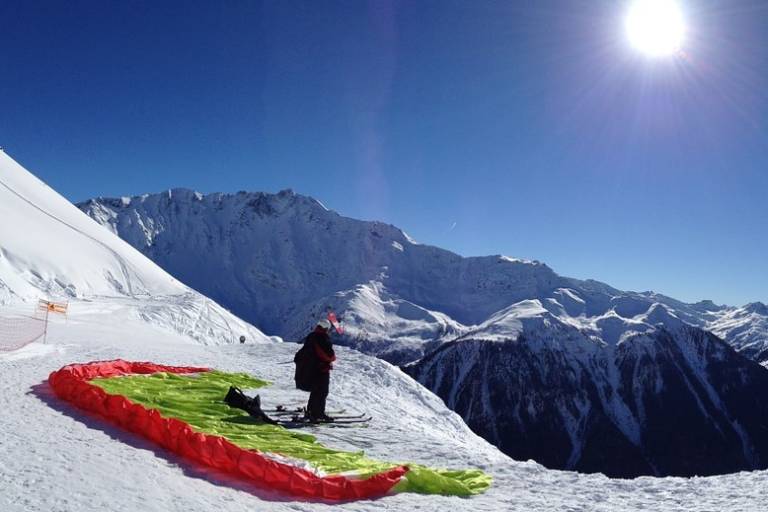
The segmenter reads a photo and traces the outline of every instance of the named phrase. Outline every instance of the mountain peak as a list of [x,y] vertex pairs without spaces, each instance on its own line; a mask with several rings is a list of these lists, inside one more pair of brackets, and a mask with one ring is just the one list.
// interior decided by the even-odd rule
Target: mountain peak
[[724,306],[717,305],[711,300],[702,300],[692,305],[694,308],[701,311],[717,311],[722,310]]
[[761,302],[753,302],[744,306],[743,309],[750,313],[768,316],[768,306]]

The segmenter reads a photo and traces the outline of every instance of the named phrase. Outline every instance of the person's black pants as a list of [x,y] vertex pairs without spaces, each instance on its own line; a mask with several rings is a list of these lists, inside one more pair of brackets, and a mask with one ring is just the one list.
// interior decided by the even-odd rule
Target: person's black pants
[[307,407],[308,414],[312,417],[317,417],[325,415],[326,401],[329,391],[329,387],[330,373],[322,372],[315,377]]

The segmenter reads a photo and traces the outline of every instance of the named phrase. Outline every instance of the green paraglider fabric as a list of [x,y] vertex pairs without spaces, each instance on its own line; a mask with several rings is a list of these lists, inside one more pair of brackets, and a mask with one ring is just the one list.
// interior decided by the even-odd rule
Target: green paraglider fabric
[[388,493],[409,470],[403,465],[376,474],[368,478],[348,478],[343,475],[319,475],[298,465],[287,464],[259,451],[241,448],[222,436],[195,431],[189,424],[173,417],[165,417],[157,410],[132,401],[123,395],[110,394],[89,382],[94,379],[131,375],[147,375],[162,372],[177,374],[188,374],[208,372],[208,368],[159,365],[151,362],[134,362],[117,359],[110,361],[98,361],[82,364],[71,364],[51,373],[48,379],[49,384],[56,395],[82,409],[90,411],[123,428],[143,436],[188,460],[248,479],[258,484],[291,494],[313,499],[342,500],[373,498]]
[[[258,423],[242,410],[231,408],[222,401],[231,385],[248,389],[263,387],[269,383],[244,374],[210,371],[190,375],[159,373],[95,379],[90,382],[110,394],[122,395],[132,401],[159,412],[163,416],[181,420],[202,433],[222,436],[241,448],[258,450],[308,462],[315,468],[329,474],[353,472],[364,478],[402,465],[376,461],[366,457],[363,452],[347,452],[324,447],[312,435],[274,425]],[[395,489],[399,491],[466,496],[483,492],[491,486],[491,477],[477,469],[461,470],[433,469],[416,464],[406,464],[410,469]]]

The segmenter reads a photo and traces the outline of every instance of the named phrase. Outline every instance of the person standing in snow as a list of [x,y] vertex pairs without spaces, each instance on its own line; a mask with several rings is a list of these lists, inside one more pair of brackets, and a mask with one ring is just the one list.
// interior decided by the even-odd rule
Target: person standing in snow
[[329,393],[330,372],[332,368],[332,364],[336,359],[330,337],[331,322],[326,319],[321,319],[316,325],[313,331],[305,338],[303,347],[298,351],[294,359],[296,366],[295,380],[297,388],[310,392],[307,408],[307,415],[309,420],[314,422],[323,421],[334,421],[325,412],[327,397]]

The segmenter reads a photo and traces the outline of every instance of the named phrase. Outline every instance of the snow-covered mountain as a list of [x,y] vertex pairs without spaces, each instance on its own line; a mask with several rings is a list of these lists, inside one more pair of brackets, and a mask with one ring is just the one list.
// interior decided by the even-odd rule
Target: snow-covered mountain
[[275,195],[257,193],[213,194],[204,196],[188,190],[172,190],[167,193],[130,198],[93,200],[78,206],[185,283],[228,306],[235,313],[270,333],[298,340],[311,325],[313,316],[331,306],[344,313],[351,346],[367,346],[370,353],[403,353],[412,359],[424,353],[424,342],[433,342],[461,333],[461,324],[479,323],[494,312],[514,302],[552,289],[557,277],[546,265],[501,258],[464,258],[441,249],[417,244],[399,229],[389,225],[346,218],[326,209],[317,201],[286,190]]
[[470,332],[510,306],[526,300],[537,300],[552,314],[605,341],[614,343],[625,336],[654,330],[657,322],[673,327],[681,321],[714,332],[750,357],[768,359],[768,313],[761,303],[738,308],[718,306],[707,300],[691,305],[652,292],[638,293],[621,291],[596,281],[583,281],[561,277],[544,264],[501,256],[464,258],[441,248],[418,244],[395,226],[349,219],[327,209],[317,200],[285,190],[279,193],[202,194],[178,188],[165,193],[113,199],[98,198],[77,206],[185,283],[210,296],[268,333],[299,340],[313,321],[330,306],[343,315],[348,335],[341,342],[398,363],[413,361],[440,344]]
[[470,427],[517,460],[534,459],[547,466],[589,472],[599,471],[614,477],[630,477],[643,474],[687,476],[726,473],[768,466],[768,370],[741,356],[713,334],[688,326],[632,336],[615,345],[606,345],[584,336],[581,331],[531,307],[532,316],[518,318],[524,325],[517,340],[495,337],[494,325],[443,346],[407,369],[413,376],[444,399],[447,405],[461,414]]
[[768,333],[768,308],[764,303],[756,302],[739,308],[726,308],[712,320],[706,324],[706,328],[726,340],[740,352],[750,358],[768,364],[768,342],[766,342],[766,333]]
[[[204,195],[181,189],[161,194],[115,199],[94,199],[78,206],[186,283],[210,295],[268,332],[298,340],[329,307],[342,314],[347,332],[340,342],[400,364],[426,358],[407,370],[460,413],[475,430],[517,458],[534,458],[551,466],[627,476],[642,474],[706,474],[767,467],[768,449],[761,440],[768,425],[768,410],[761,406],[767,373],[707,332],[714,332],[750,357],[764,358],[768,341],[765,306],[758,304],[737,308],[716,305],[707,300],[691,305],[653,292],[625,292],[596,281],[561,277],[542,263],[499,256],[464,258],[439,248],[418,244],[394,226],[342,217],[311,198],[284,191],[277,194],[248,193]],[[678,441],[677,430],[691,434]],[[699,454],[701,445],[713,447]]]

